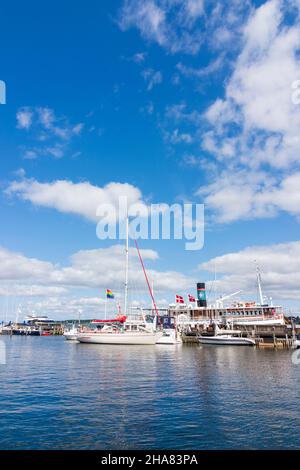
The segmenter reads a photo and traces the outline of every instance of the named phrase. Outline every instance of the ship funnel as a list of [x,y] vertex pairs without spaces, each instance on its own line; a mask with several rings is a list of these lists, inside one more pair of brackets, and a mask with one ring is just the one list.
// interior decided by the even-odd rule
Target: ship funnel
[[206,294],[206,292],[205,283],[199,283],[201,282],[197,283],[197,303],[198,307],[207,307]]

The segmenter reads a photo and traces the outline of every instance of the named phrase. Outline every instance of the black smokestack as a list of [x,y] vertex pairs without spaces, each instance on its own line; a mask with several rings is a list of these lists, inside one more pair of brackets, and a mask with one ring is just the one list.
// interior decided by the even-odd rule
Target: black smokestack
[[205,283],[197,283],[197,299],[198,297],[197,303],[198,307],[207,307],[206,294]]

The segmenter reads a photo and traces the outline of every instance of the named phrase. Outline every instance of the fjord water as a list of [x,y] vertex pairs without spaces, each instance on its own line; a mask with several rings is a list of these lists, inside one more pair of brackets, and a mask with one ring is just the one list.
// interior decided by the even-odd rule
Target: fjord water
[[253,449],[295,449],[300,447],[300,366],[292,364],[290,351],[265,351],[247,347],[221,347],[190,345],[133,346],[91,345],[77,344],[65,341],[62,337],[0,337],[6,343],[7,365],[0,365],[0,420],[1,426],[0,449]]

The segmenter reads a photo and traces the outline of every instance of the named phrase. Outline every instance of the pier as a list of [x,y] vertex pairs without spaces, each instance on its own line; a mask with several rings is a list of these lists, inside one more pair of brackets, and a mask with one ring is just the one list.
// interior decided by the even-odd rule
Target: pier
[[[294,343],[295,339],[300,333],[300,325],[295,325],[293,328],[292,325],[274,325],[276,326],[257,325],[250,328],[248,325],[241,325],[233,328],[242,332],[242,336],[254,339],[256,347],[262,349],[294,349]],[[202,333],[204,329],[202,325],[194,325],[186,325],[182,332],[182,339],[183,343],[198,343],[198,335]]]

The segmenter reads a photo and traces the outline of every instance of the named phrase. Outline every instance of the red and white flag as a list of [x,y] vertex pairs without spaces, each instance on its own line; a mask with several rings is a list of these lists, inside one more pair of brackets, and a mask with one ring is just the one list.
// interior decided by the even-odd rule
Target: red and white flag
[[195,297],[189,294],[188,293],[188,298],[189,302],[195,302],[196,301]]
[[182,303],[183,305],[184,301],[184,298],[182,296],[178,295],[176,295],[176,303]]

